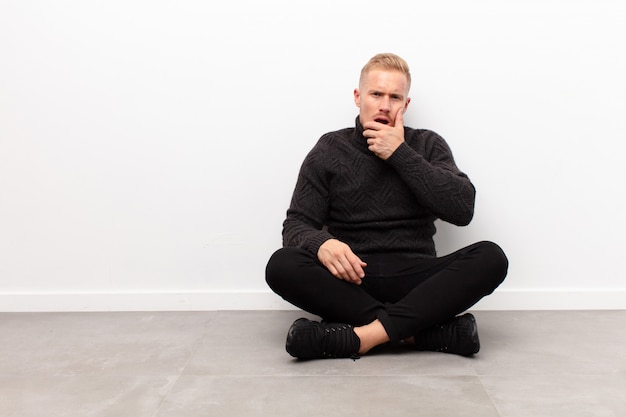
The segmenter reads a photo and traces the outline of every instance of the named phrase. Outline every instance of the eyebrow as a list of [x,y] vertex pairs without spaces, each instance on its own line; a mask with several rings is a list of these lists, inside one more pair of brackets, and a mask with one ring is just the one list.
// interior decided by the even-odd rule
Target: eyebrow
[[[394,98],[397,98],[404,99],[404,95],[400,93],[390,93],[389,95]],[[370,94],[378,93],[379,94],[386,94],[381,91],[377,89],[371,89],[367,92]]]

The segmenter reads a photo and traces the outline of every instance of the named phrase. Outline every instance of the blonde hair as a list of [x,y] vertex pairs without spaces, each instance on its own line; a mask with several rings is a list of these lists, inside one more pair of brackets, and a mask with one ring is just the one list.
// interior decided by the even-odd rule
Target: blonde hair
[[408,88],[410,88],[411,82],[411,77],[408,64],[404,59],[392,53],[380,53],[371,58],[362,69],[360,74],[359,85],[363,82],[365,76],[371,69],[380,68],[399,71],[407,76]]

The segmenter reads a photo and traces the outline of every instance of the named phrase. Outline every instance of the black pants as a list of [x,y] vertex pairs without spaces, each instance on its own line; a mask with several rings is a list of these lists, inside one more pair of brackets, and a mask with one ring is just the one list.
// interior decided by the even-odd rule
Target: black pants
[[374,255],[362,258],[368,265],[361,285],[352,284],[335,277],[319,262],[316,256],[303,249],[285,248],[276,251],[269,260],[266,270],[266,280],[271,289],[293,305],[329,321],[347,323],[357,326],[368,324],[376,319],[380,320],[393,344],[415,335],[420,331],[445,321],[468,309],[499,286],[507,274],[508,260],[500,247],[492,242],[479,242],[443,257],[413,260],[387,255]]

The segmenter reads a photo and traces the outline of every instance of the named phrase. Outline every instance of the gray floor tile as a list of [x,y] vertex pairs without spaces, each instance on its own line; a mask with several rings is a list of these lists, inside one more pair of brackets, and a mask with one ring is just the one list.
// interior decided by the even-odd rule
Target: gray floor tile
[[422,377],[339,377],[335,376],[315,377],[231,377],[185,376],[178,381],[156,417],[191,417],[210,416],[214,417],[283,416],[298,417],[341,416],[404,417],[409,416],[432,417],[466,416],[497,417],[497,411],[476,377],[440,377],[436,376]]
[[480,378],[502,417],[620,417],[626,414],[626,375],[525,375],[523,376],[485,376]]
[[[210,325],[208,334],[195,351],[184,372],[185,375],[281,375],[285,376],[362,375],[476,375],[473,365],[473,359],[456,356],[425,352],[417,352],[404,349],[382,349],[356,361],[345,359],[306,361],[297,361],[285,352],[285,340],[288,328],[296,318],[303,316],[301,312],[286,312],[220,312]],[[307,317],[315,317],[303,314]]]
[[1,314],[0,332],[3,336],[3,342],[0,346],[0,372],[4,374],[21,375],[70,375],[103,374],[140,375],[178,375],[184,369],[194,348],[201,339],[208,324],[214,318],[214,313],[61,313],[49,314],[35,313],[31,314]]
[[626,332],[623,324],[626,320],[626,311],[533,311],[517,312],[513,311],[497,312],[476,312],[482,346],[481,352],[476,357],[474,366],[479,375],[586,374],[603,374],[626,373]]
[[140,417],[153,417],[158,410],[175,381],[176,377],[134,377],[112,376],[38,376],[34,375],[21,377],[0,375],[0,417],[40,417],[44,416],[65,417],[121,417],[125,416]]
[[626,311],[476,311],[482,349],[473,359],[436,353],[391,350],[386,347],[355,361],[349,359],[296,361],[283,348],[288,327],[295,319],[308,314],[292,311],[263,311],[0,314],[0,417],[61,416],[230,416],[320,416],[410,416],[569,416],[621,416],[626,408],[626,333],[623,329]]

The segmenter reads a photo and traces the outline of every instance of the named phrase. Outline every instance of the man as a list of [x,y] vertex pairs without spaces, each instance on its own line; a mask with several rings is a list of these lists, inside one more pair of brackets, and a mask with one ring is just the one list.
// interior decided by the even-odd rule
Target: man
[[354,91],[354,100],[359,110],[356,126],[323,135],[303,162],[283,228],[283,248],[274,253],[267,265],[266,281],[275,292],[294,305],[322,318],[321,322],[298,318],[288,330],[286,345],[287,352],[296,358],[357,357],[382,344],[403,345],[419,350],[431,350],[470,356],[477,352],[480,346],[475,319],[470,313],[458,316],[496,288],[506,277],[508,262],[502,250],[492,242],[480,242],[443,257],[436,256],[433,238],[436,218],[458,225],[467,225],[473,217],[475,190],[467,176],[458,169],[446,141],[432,131],[411,128],[403,126],[403,115],[409,104],[410,72],[405,60],[393,54],[380,54],[373,57],[362,69],[358,87]]

